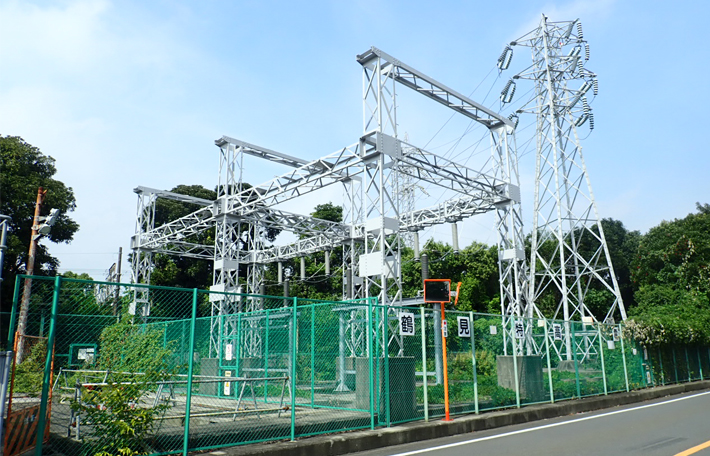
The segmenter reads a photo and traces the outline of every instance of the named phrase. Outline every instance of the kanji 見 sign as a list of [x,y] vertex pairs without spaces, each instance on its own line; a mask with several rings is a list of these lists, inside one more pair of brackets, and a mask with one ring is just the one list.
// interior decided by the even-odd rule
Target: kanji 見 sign
[[457,316],[458,330],[458,336],[460,337],[471,338],[471,330],[469,317],[463,316]]

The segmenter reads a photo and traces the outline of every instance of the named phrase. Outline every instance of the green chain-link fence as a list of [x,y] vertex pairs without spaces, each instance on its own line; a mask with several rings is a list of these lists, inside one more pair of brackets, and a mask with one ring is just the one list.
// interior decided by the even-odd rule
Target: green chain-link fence
[[[446,310],[446,360],[443,355],[441,312],[437,308],[381,306],[373,299],[339,302],[225,293],[42,277],[20,278],[17,283],[13,312],[8,319],[8,347],[15,347],[20,362],[15,368],[5,449],[11,455],[36,446],[69,455],[88,455],[125,448],[147,454],[168,454],[395,424],[408,421],[444,417],[446,384],[451,415],[626,391],[650,386],[705,379],[710,371],[710,350],[706,347],[639,347],[624,335],[623,325],[531,319]],[[22,424],[30,416],[38,423],[34,429]]]

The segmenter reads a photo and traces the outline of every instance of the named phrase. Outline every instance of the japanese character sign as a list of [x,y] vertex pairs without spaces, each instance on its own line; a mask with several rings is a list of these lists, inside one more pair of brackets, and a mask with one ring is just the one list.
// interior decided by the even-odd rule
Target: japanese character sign
[[559,341],[562,340],[562,325],[556,323],[552,325],[553,331],[553,337],[555,341]]
[[458,336],[460,337],[471,338],[471,330],[469,317],[463,316],[457,316],[458,330]]
[[612,330],[612,337],[615,342],[620,340],[619,328],[615,327]]
[[522,320],[516,320],[514,324],[515,326],[515,338],[518,339],[523,339],[524,337],[524,325]]
[[414,314],[407,312],[401,312],[399,315],[399,335],[404,336],[411,336],[415,335],[415,331]]
[[448,324],[446,320],[443,320],[442,323],[442,327],[443,337],[446,338],[448,337]]

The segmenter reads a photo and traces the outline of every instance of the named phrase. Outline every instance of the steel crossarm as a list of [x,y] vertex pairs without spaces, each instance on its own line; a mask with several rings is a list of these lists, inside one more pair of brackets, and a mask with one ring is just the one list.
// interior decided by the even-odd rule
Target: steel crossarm
[[344,181],[362,172],[362,166],[357,166],[361,161],[358,152],[359,144],[344,148],[328,156],[305,164],[260,186],[246,189],[227,199],[226,205],[229,209],[222,213],[222,205],[217,201],[213,205],[199,209],[194,212],[134,237],[133,248],[156,248],[169,242],[202,232],[215,224],[217,215],[245,216],[254,211],[265,206],[271,206],[308,193],[332,184]]
[[152,194],[160,198],[162,198],[186,203],[199,205],[204,207],[213,205],[214,201],[182,194],[161,190],[151,188],[142,186],[139,186],[134,189],[135,194]]
[[157,248],[171,242],[178,241],[192,235],[201,233],[201,232],[214,226],[215,222],[215,218],[213,214],[213,206],[201,208],[194,212],[185,216],[142,233],[135,235],[132,239],[132,248],[135,249],[139,248],[148,250]]
[[277,163],[296,168],[300,167],[309,163],[308,161],[279,152],[268,149],[226,136],[223,136],[219,139],[215,140],[215,143],[219,148],[229,143],[239,147],[242,153],[265,159]]
[[212,260],[214,259],[214,245],[204,245],[172,240],[168,243],[159,246],[151,251],[154,253],[161,253],[171,255],[201,259]]
[[371,49],[357,56],[357,61],[364,67],[368,67],[372,61],[378,58],[393,66],[393,71],[388,71],[387,75],[394,80],[434,100],[490,128],[495,128],[503,124],[513,126],[512,121],[477,103],[465,96],[449,88],[443,84],[405,64],[373,46]]
[[301,239],[291,244],[280,246],[276,246],[255,252],[255,262],[262,264],[270,263],[278,261],[282,261],[332,249],[337,247],[347,242],[350,239],[345,237],[337,238],[323,234],[312,237]]
[[495,196],[485,192],[475,195],[468,195],[456,199],[448,200],[432,207],[416,210],[409,213],[401,214],[400,230],[405,231],[418,231],[424,228],[436,225],[465,219],[475,215],[485,213],[496,209],[497,205],[505,203],[510,199],[504,196]]
[[402,155],[400,161],[411,166],[401,167],[400,172],[434,184],[466,194],[474,192],[482,192],[496,195],[505,189],[507,182],[455,162],[411,145],[402,143],[410,148],[407,153]]
[[252,211],[258,206],[265,206],[270,207],[336,183],[345,181],[363,172],[362,161],[359,152],[361,143],[357,143],[327,156],[305,164],[283,175],[277,177],[259,186],[243,190],[226,199],[225,213],[229,215],[244,215]]
[[288,212],[276,209],[264,207],[257,207],[246,215],[236,218],[241,221],[257,223],[266,228],[271,228],[294,233],[300,236],[312,236],[321,234],[331,236],[335,238],[344,238],[349,237],[351,229],[349,225],[344,224]]

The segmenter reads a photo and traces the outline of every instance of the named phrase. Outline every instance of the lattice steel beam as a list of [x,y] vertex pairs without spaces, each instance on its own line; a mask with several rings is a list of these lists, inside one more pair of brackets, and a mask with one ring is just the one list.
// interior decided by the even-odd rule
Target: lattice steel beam
[[443,105],[490,128],[496,128],[503,124],[512,126],[512,122],[508,119],[483,106],[467,97],[449,88],[430,77],[407,65],[373,46],[371,49],[357,56],[357,61],[367,70],[374,71],[377,61],[381,66],[383,75],[394,80],[399,83],[414,90]]

